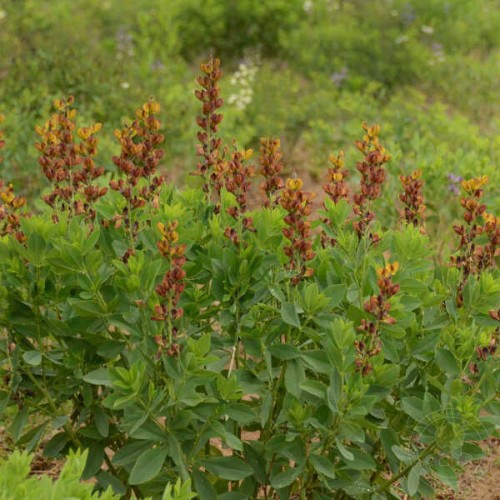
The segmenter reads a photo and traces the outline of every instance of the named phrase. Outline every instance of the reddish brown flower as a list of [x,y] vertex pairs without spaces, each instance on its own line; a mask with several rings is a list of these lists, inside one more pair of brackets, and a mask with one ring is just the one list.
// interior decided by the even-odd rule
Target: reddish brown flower
[[126,228],[131,236],[131,243],[134,244],[139,228],[135,211],[149,203],[155,204],[160,187],[164,181],[164,177],[156,175],[157,169],[164,155],[164,151],[160,146],[164,140],[164,136],[159,131],[162,125],[157,117],[160,111],[160,105],[152,99],[136,110],[136,119],[121,130],[115,130],[115,136],[119,141],[121,148],[120,155],[113,157],[113,162],[124,175],[121,179],[110,181],[110,188],[119,192],[128,203],[122,213],[116,216],[114,220],[116,227],[124,222]]
[[[353,224],[354,228],[360,239],[366,232],[368,227],[375,218],[375,214],[371,210],[370,206],[372,202],[381,196],[381,189],[386,179],[386,172],[383,166],[392,158],[386,152],[384,147],[379,142],[380,125],[369,126],[364,122],[362,126],[365,134],[362,141],[357,141],[355,144],[358,150],[364,155],[364,159],[356,164],[356,168],[361,173],[360,186],[360,191],[353,196],[354,205],[353,212],[357,216]],[[379,236],[370,234],[370,237],[374,243]]]
[[[330,163],[332,166],[328,170],[327,183],[323,185],[323,190],[328,197],[333,203],[338,204],[342,199],[349,200],[349,192],[346,180],[348,177],[348,171],[344,168],[345,164],[344,159],[344,152],[340,150],[340,153],[336,156],[332,154],[329,158]],[[323,230],[321,234],[321,243],[324,249],[328,246],[333,246],[337,243],[336,239],[331,237]],[[323,223],[333,229],[333,222],[327,218],[323,219]],[[324,201],[322,205],[326,208]]]
[[[243,217],[247,209],[248,193],[251,186],[250,179],[254,174],[254,166],[246,164],[254,152],[250,149],[240,151],[236,150],[233,152],[229,161],[224,162],[223,182],[226,190],[234,195],[236,199],[236,205],[232,206],[227,209],[228,214],[239,224],[240,233],[245,230],[254,231],[252,219],[248,217]],[[235,228],[227,227],[224,234],[236,245],[240,245],[240,236]]]
[[213,201],[217,207],[221,188],[223,184],[221,167],[222,157],[222,140],[217,134],[219,125],[224,116],[216,111],[224,104],[220,94],[219,82],[222,76],[220,68],[220,60],[211,58],[208,62],[200,66],[203,75],[197,78],[197,82],[202,88],[195,91],[195,96],[202,104],[201,115],[197,117],[197,124],[201,129],[197,135],[199,142],[196,149],[196,153],[199,158],[196,174],[203,177],[203,189],[207,194],[209,201]]
[[312,248],[312,241],[310,235],[311,229],[311,225],[307,218],[311,213],[311,209],[313,194],[302,190],[302,180],[298,178],[286,180],[285,188],[280,195],[280,204],[288,212],[284,219],[287,226],[283,230],[284,237],[289,240],[290,244],[285,247],[284,251],[289,258],[288,269],[297,271],[297,273],[292,279],[292,284],[298,283],[302,278],[312,276],[313,270],[306,265],[308,261],[313,259],[315,254]]
[[348,200],[349,196],[348,187],[346,181],[348,177],[348,171],[344,168],[345,164],[344,159],[344,152],[342,151],[336,156],[330,155],[329,160],[332,167],[328,169],[328,174],[327,183],[323,185],[323,190],[332,201],[336,204],[342,199]]
[[151,319],[155,321],[163,322],[166,327],[166,333],[155,337],[156,342],[159,347],[159,355],[163,349],[169,356],[178,355],[180,351],[180,347],[176,340],[178,333],[178,327],[173,324],[182,318],[184,312],[182,308],[178,306],[182,294],[185,288],[185,281],[186,273],[183,267],[186,261],[184,254],[186,248],[184,244],[178,244],[177,220],[167,224],[159,223],[158,228],[161,234],[161,238],[157,245],[161,255],[169,262],[169,268],[160,284],[156,285],[156,292],[160,299],[159,303],[154,306],[154,314]]
[[403,223],[412,225],[415,227],[419,227],[421,232],[425,235],[425,230],[423,226],[425,218],[425,212],[426,208],[422,192],[423,182],[421,179],[422,172],[417,168],[411,175],[405,176],[401,175],[399,178],[403,186],[403,193],[399,195],[400,200],[403,202],[404,206],[400,213],[400,218]]
[[[461,205],[464,209],[463,218],[466,224],[456,225],[452,228],[459,237],[459,246],[457,254],[450,258],[451,265],[461,270],[461,277],[457,291],[457,306],[463,305],[463,289],[470,276],[479,276],[485,269],[496,266],[496,260],[500,255],[500,218],[486,212],[487,208],[481,201],[484,192],[482,188],[487,184],[488,180],[486,176],[462,181],[462,187],[465,193],[461,199]],[[484,243],[479,243],[481,238]]]
[[280,140],[276,138],[260,138],[260,156],[259,160],[260,166],[259,172],[265,179],[261,184],[260,188],[264,195],[264,207],[279,205],[279,200],[276,193],[284,187],[284,183],[280,176],[283,167],[282,160],[282,155],[280,147]]
[[393,283],[392,279],[399,269],[399,263],[393,262],[376,269],[378,279],[377,284],[379,288],[379,294],[371,296],[364,305],[364,309],[374,318],[370,320],[362,319],[361,324],[357,329],[363,334],[362,340],[355,340],[355,347],[357,352],[356,369],[364,375],[371,373],[372,369],[370,358],[378,354],[381,349],[380,331],[383,324],[393,324],[397,321],[389,314],[391,307],[390,298],[397,294],[400,288],[398,284]]
[[13,234],[20,243],[24,243],[26,241],[26,237],[20,226],[20,219],[28,214],[21,212],[21,209],[26,205],[26,199],[15,195],[12,184],[10,184],[4,189],[4,183],[0,179],[0,236],[3,236],[7,234]]
[[[96,135],[102,127],[100,123],[87,127],[76,129],[75,119],[77,112],[72,106],[75,99],[71,96],[66,99],[58,99],[53,102],[57,112],[42,126],[37,126],[35,130],[42,140],[34,145],[40,153],[39,162],[46,177],[53,186],[53,191],[44,197],[44,201],[54,209],[66,211],[71,215],[86,214],[88,219],[94,219],[96,214],[92,206],[93,202],[106,193],[107,188],[95,185],[95,181],[104,174],[104,168],[95,166],[94,158],[97,153],[97,140]],[[57,214],[54,214],[54,220],[58,220]],[[75,131],[80,141],[76,140]]]

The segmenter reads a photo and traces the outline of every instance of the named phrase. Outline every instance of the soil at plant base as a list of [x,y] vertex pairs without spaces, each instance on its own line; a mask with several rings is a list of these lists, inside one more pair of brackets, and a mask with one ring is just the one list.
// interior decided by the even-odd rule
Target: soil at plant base
[[469,464],[466,468],[460,479],[458,492],[448,491],[446,495],[439,497],[441,498],[461,500],[500,500],[500,438],[493,438],[484,442],[483,445],[486,455],[483,459]]

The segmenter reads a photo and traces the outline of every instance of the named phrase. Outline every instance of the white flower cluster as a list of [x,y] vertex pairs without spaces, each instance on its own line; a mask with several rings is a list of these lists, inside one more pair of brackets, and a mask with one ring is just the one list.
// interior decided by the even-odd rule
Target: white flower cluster
[[235,73],[231,76],[230,83],[234,90],[234,92],[228,97],[228,104],[233,105],[239,110],[243,110],[251,103],[253,95],[253,86],[258,69],[257,65],[253,62],[241,62],[239,65]]
[[446,58],[444,48],[442,44],[436,42],[432,44],[431,48],[434,58],[430,62],[431,65],[444,62]]
[[312,10],[314,6],[314,4],[312,0],[305,0],[303,5],[303,9],[306,13],[310,13]]
[[131,33],[127,31],[125,27],[121,27],[115,34],[116,46],[117,55],[116,56],[118,60],[122,60],[127,58],[131,58],[135,56],[135,51],[133,37]]
[[395,39],[395,43],[396,45],[400,45],[408,42],[410,39],[408,35],[400,35]]

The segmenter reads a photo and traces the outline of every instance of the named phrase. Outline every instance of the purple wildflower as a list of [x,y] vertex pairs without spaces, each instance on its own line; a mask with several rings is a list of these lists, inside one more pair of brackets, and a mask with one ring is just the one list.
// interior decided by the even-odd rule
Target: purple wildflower
[[460,184],[463,179],[461,176],[453,174],[454,173],[449,173],[447,176],[448,180],[450,181],[448,185],[448,189],[453,193],[457,195],[459,194],[460,190]]

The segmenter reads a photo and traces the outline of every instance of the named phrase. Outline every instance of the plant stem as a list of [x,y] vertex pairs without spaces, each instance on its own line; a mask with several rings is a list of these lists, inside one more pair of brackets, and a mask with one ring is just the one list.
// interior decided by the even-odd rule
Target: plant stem
[[425,458],[434,451],[437,446],[437,442],[435,441],[425,449],[420,455],[397,474],[384,482],[377,490],[377,493],[382,493],[386,491],[393,484],[408,473],[414,466]]

